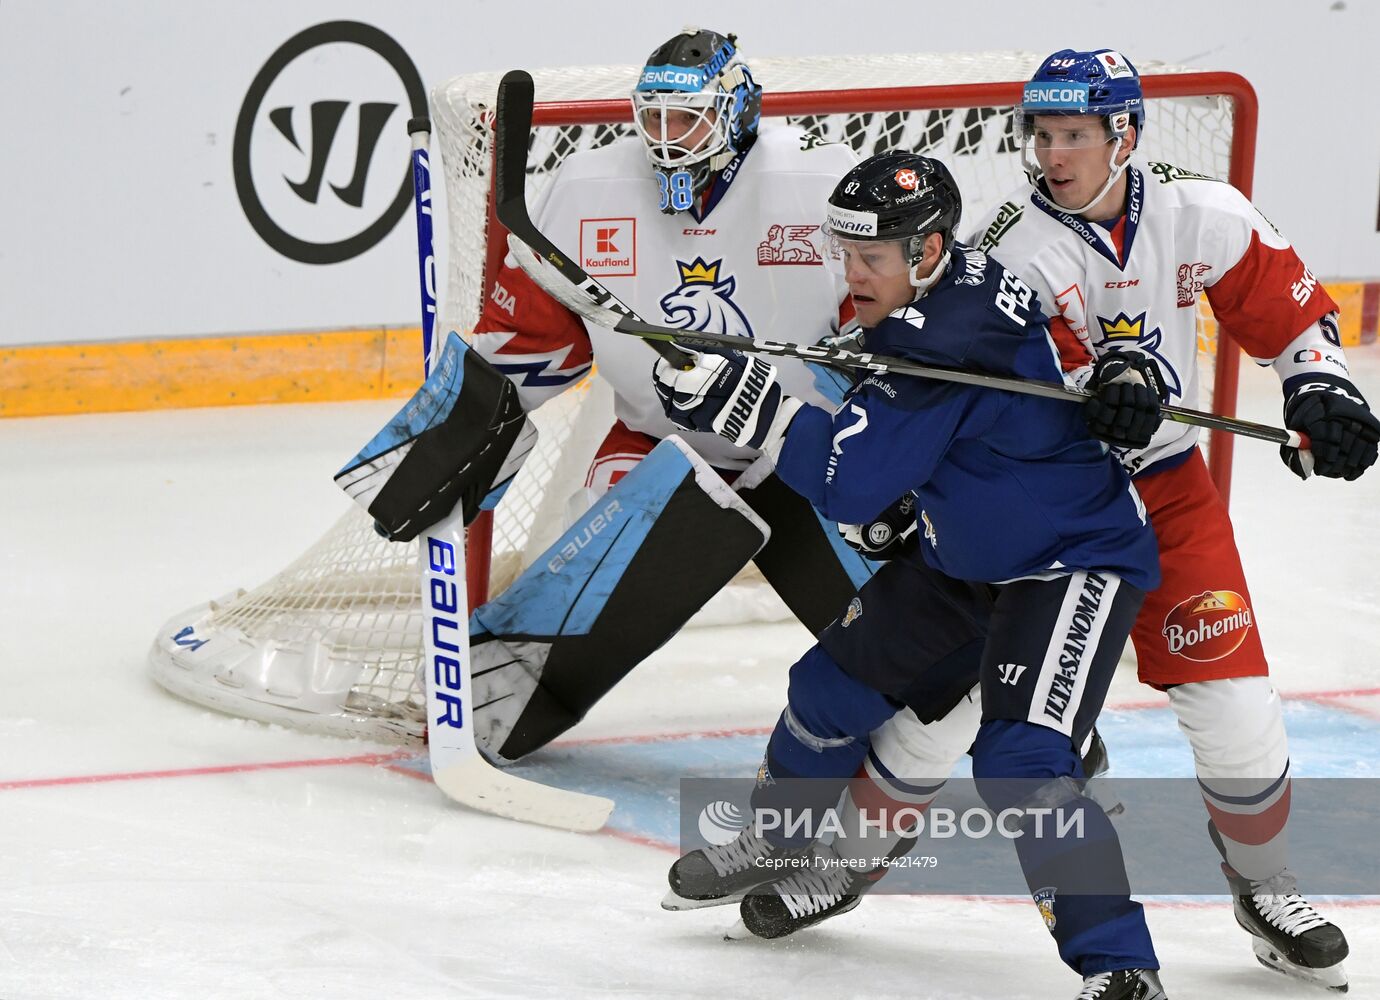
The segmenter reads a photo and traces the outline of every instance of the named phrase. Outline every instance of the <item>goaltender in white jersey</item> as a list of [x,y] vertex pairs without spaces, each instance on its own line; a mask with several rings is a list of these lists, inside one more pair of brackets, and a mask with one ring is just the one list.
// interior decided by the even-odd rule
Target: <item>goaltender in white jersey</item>
[[[597,559],[583,542],[567,547],[590,562],[581,570],[539,558],[506,593],[475,610],[471,620],[477,730],[494,756],[516,760],[573,725],[598,698],[696,612],[750,558],[804,626],[817,633],[838,615],[873,569],[762,463],[746,474],[759,452],[731,444],[718,434],[683,431],[668,421],[652,387],[653,352],[646,343],[585,321],[544,292],[510,256],[490,288],[472,347],[517,386],[524,410],[531,410],[584,378],[594,365],[613,391],[616,420],[596,452],[577,505],[599,537],[644,532],[646,541]],[[808,345],[856,326],[845,283],[823,267],[821,227],[829,192],[857,161],[853,151],[789,126],[759,129],[761,93],[730,35],[689,27],[652,52],[631,96],[637,135],[568,157],[531,215],[539,230],[641,317],[673,328]],[[694,474],[696,489],[715,498],[706,506],[689,504],[678,482],[663,482],[651,503],[648,485],[675,435],[684,441]],[[828,389],[841,399],[840,375],[816,374],[801,361],[783,359],[778,366],[784,391],[832,410]],[[755,524],[736,556],[728,538],[743,523],[713,513],[736,508]],[[602,511],[620,511],[617,531],[607,531]],[[579,519],[566,535],[584,540]]]
[[[658,210],[660,175],[649,170],[646,144],[634,137],[568,157],[532,214],[538,229],[578,261],[581,267],[645,319],[676,328],[810,345],[852,321],[845,284],[822,267],[820,229],[824,203],[837,180],[857,162],[848,146],[826,143],[794,126],[765,127],[750,148],[731,160],[688,209],[669,213]],[[717,470],[742,471],[757,455],[716,435],[679,430],[665,417],[648,377],[656,355],[635,339],[574,316],[540,290],[510,259],[494,283],[473,346],[516,383],[529,411],[585,377],[592,361],[613,390],[619,423],[596,461],[594,488],[606,488],[637,461],[638,448],[629,446],[627,430],[658,440],[677,433]],[[810,371],[798,360],[778,359],[784,391],[818,405],[833,406],[815,389]]]

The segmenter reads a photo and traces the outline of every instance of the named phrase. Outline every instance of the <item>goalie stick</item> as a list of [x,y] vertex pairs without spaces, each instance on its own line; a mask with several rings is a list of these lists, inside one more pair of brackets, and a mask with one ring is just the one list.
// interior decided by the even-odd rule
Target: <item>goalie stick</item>
[[[475,743],[473,725],[473,700],[468,643],[468,602],[466,590],[464,531],[461,505],[418,537],[422,579],[428,755],[434,784],[449,798],[477,810],[507,818],[581,832],[601,829],[615,805],[610,799],[542,785],[496,768],[483,757]],[[412,158],[424,343],[427,347],[426,368],[430,369],[436,302],[428,153],[430,121],[423,117],[408,121],[412,142]]]
[[[646,322],[551,243],[530,221],[523,192],[526,169],[525,156],[504,155],[504,142],[500,138],[497,175],[497,215],[510,232],[509,243],[522,269],[547,292],[576,314],[618,332],[641,338],[656,346],[676,345],[692,349],[731,350],[827,363],[854,370],[895,373],[1078,402],[1086,401],[1094,393],[1062,383],[1023,379],[919,364],[905,359],[828,347],[790,344],[672,328]],[[510,150],[527,149],[534,93],[531,76],[521,69],[507,72],[499,84],[495,127],[499,137],[508,137]],[[1167,419],[1308,451],[1308,437],[1295,431],[1166,404],[1160,410]],[[677,356],[664,358],[683,370],[691,361],[680,351]],[[515,135],[521,145],[511,144]]]

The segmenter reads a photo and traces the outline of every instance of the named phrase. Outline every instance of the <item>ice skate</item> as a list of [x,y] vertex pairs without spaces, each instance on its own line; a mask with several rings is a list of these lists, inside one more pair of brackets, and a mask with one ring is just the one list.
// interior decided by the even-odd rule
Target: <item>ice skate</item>
[[1095,974],[1085,977],[1082,989],[1074,1000],[1167,1000],[1167,995],[1164,991],[1156,971],[1143,969],[1127,969]]
[[739,901],[749,889],[780,877],[792,860],[808,853],[809,847],[790,849],[776,847],[755,833],[752,827],[746,827],[729,844],[698,849],[683,856],[674,863],[668,873],[670,890],[661,904],[664,909],[676,911],[728,904]]
[[1261,964],[1286,976],[1315,984],[1337,992],[1347,992],[1348,980],[1342,964],[1350,948],[1342,931],[1315,910],[1307,900],[1297,892],[1294,878],[1287,870],[1267,881],[1251,882],[1224,863],[1223,869],[1232,891],[1234,912],[1238,923],[1252,936],[1252,949]]
[[770,884],[761,886],[742,900],[740,911],[743,926],[756,937],[771,939],[780,938],[851,910],[859,904],[861,898],[885,873],[885,867],[863,872],[844,866],[832,848],[822,847],[815,850],[808,860],[810,864],[795,869]]

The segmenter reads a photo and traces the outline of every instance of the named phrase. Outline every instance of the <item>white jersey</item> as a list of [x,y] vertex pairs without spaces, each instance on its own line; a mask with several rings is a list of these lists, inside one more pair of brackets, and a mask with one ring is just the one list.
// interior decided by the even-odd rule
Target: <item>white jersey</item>
[[[1129,167],[1126,211],[1111,229],[1055,209],[1026,186],[979,224],[973,241],[1034,288],[1051,320],[1051,331],[1074,381],[1085,381],[1090,361],[1110,350],[1133,348],[1154,358],[1163,372],[1172,404],[1202,409],[1198,367],[1197,301],[1205,292],[1221,327],[1259,363],[1274,364],[1282,378],[1315,370],[1346,376],[1345,364],[1329,315],[1338,308],[1283,237],[1235,187],[1163,163],[1134,163]],[[1146,449],[1122,456],[1133,474],[1180,456],[1197,442],[1198,428],[1166,420]]]
[[[629,139],[573,155],[564,163],[532,216],[539,230],[647,321],[677,328],[811,345],[852,319],[845,283],[822,267],[820,228],[830,192],[857,160],[849,147],[824,143],[795,127],[764,129],[749,151],[728,166],[693,210],[669,215],[658,211],[658,182],[639,139]],[[517,383],[528,410],[577,381],[593,362],[614,391],[616,416],[630,428],[658,439],[678,433],[711,464],[722,469],[744,469],[757,454],[711,434],[679,430],[666,418],[652,383],[654,352],[634,338],[580,320],[548,297],[508,259],[491,292],[473,346]],[[777,358],[784,392],[825,406],[803,362]]]

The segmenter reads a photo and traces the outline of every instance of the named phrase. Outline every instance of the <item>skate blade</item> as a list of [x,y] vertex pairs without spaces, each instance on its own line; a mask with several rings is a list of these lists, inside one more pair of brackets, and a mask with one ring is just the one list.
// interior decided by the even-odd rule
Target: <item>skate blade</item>
[[724,931],[724,941],[730,941],[745,940],[752,939],[754,936],[741,918]]
[[716,898],[696,900],[679,896],[674,890],[669,890],[661,902],[661,906],[664,910],[676,912],[734,904],[739,903],[745,894],[741,893]]
[[1338,993],[1348,992],[1349,984],[1342,962],[1325,968],[1315,969],[1297,965],[1281,955],[1266,942],[1256,937],[1252,942],[1252,949],[1259,962],[1265,967],[1288,977],[1319,986]]

